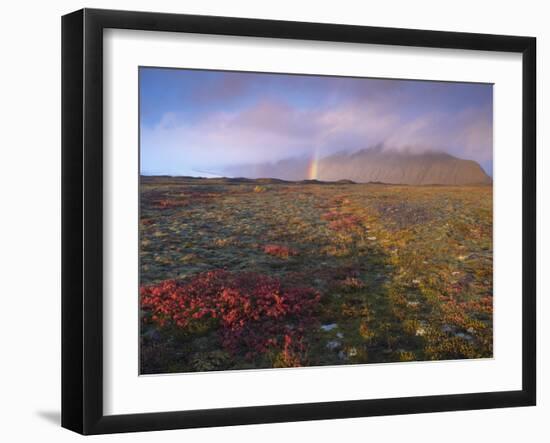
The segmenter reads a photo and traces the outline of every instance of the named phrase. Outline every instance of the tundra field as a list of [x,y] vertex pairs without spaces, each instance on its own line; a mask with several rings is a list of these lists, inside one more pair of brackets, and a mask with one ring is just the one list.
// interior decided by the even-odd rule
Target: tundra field
[[492,186],[412,186],[354,183],[290,182],[267,180],[142,177],[140,187],[140,372],[144,374],[263,368],[483,358],[492,358],[493,329],[492,324],[493,301]]

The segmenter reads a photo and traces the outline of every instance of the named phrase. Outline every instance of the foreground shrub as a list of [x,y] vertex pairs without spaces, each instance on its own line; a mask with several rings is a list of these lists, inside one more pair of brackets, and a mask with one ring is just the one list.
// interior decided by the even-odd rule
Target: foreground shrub
[[281,366],[301,366],[305,360],[304,330],[315,322],[314,314],[320,298],[318,292],[310,288],[284,288],[277,279],[254,273],[232,273],[222,270],[201,273],[188,281],[167,280],[155,285],[142,287],[140,292],[141,308],[145,313],[145,321],[154,323],[161,327],[174,327],[190,333],[217,330],[222,348],[233,354],[243,354],[248,360],[261,354],[278,353]]

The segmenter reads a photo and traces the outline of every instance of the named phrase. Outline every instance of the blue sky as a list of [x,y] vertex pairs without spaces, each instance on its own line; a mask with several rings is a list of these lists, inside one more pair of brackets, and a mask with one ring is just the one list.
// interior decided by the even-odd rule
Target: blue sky
[[443,151],[461,158],[476,160],[492,176],[492,85],[480,84],[273,74],[155,68],[142,67],[139,71],[141,174],[204,175],[206,170],[221,175],[224,169],[243,164],[272,162],[293,157],[322,157],[338,151],[354,151],[381,144],[387,149],[421,152],[429,150]]

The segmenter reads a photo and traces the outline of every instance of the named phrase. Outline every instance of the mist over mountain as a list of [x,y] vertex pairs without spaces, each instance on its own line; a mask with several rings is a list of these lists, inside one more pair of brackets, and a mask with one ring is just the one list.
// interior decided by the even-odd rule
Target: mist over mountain
[[274,163],[251,164],[227,167],[223,172],[228,175],[237,177],[260,178],[275,178],[287,180],[295,180],[314,179],[326,181],[351,180],[358,183],[377,182],[392,184],[423,185],[456,185],[489,184],[493,181],[476,161],[457,158],[447,153],[433,151],[421,152],[388,149],[380,146],[349,153],[341,152],[315,160],[302,157],[284,159]]

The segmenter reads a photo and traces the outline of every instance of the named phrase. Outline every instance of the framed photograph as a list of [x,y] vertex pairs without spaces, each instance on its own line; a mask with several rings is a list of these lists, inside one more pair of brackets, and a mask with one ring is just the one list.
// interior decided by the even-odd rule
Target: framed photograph
[[62,270],[62,426],[83,434],[93,434],[536,405],[536,278],[535,38],[236,18],[83,9],[62,18]]

